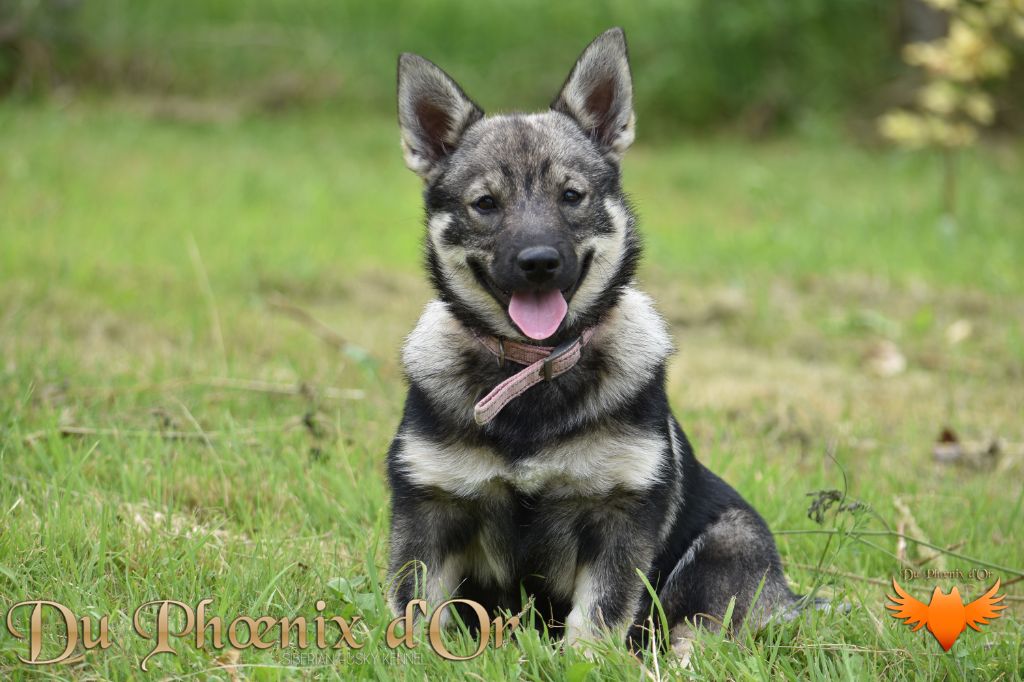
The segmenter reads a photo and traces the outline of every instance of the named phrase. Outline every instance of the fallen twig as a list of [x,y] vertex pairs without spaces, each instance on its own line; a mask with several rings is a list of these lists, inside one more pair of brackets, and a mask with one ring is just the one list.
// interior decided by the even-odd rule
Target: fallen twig
[[346,348],[354,345],[342,335],[304,309],[286,300],[278,294],[267,299],[267,306],[287,316],[309,328],[317,336],[330,345],[339,348]]
[[216,377],[197,381],[197,383],[213,387],[291,396],[306,396],[317,395],[332,399],[347,400],[360,400],[365,398],[365,392],[360,389],[345,389],[333,387],[319,387],[304,382],[296,384]]
[[1009,586],[1021,581],[1024,580],[1024,576],[1018,576],[1002,583],[1003,587]]
[[802,529],[798,530],[784,530],[774,531],[774,535],[787,535],[820,534],[828,535],[847,534],[855,538],[859,536],[883,536],[898,537],[925,546],[953,557],[995,570],[1021,577],[1024,577],[1024,570],[1011,568],[952,551],[937,545],[891,530],[842,531],[835,529]]
[[324,386],[308,382],[288,383],[226,377],[210,377],[193,379],[178,379],[161,382],[139,384],[121,387],[112,386],[72,387],[66,389],[73,393],[96,393],[107,395],[122,393],[140,393],[152,391],[160,391],[194,386],[218,388],[263,393],[286,396],[307,396],[314,395],[325,398],[340,400],[361,400],[365,398],[365,390]]
[[[215,432],[205,433],[174,430],[163,431],[159,430],[131,429],[104,428],[80,426],[59,426],[56,431],[63,436],[115,436],[138,437],[157,436],[170,440],[195,440],[206,441],[209,437],[220,435]],[[46,431],[39,431],[29,435],[26,439],[36,438],[45,435]]]
[[[958,542],[948,546],[945,551],[955,551],[966,545],[966,540],[962,540]],[[923,566],[941,554],[936,553],[924,558],[918,560],[917,565],[919,566]]]
[[784,562],[785,565],[800,569],[812,571],[817,573],[834,577],[842,577],[877,585],[888,587],[890,583],[884,580],[862,576],[857,574],[819,567],[814,565],[791,562]]
[[[147,437],[157,437],[167,440],[195,440],[208,443],[210,439],[240,434],[211,431],[198,432],[171,430],[124,429],[95,427],[72,425],[65,425],[55,428],[56,433],[64,437],[85,436],[146,438]],[[50,431],[42,430],[29,433],[22,440],[27,444],[31,444],[46,436]],[[252,433],[255,429],[250,429],[239,433]]]

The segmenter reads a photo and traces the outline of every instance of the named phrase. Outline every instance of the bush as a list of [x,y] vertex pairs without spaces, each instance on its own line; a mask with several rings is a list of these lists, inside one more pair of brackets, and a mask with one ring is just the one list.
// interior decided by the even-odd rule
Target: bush
[[86,61],[84,51],[85,43],[77,25],[80,0],[3,0],[0,4],[0,95],[16,90],[30,92],[49,89],[69,78],[73,78],[75,70]]
[[[393,112],[395,56],[401,51],[417,51],[442,64],[488,109],[540,107],[550,101],[579,51],[596,34],[613,24],[625,27],[630,41],[642,120],[653,127],[708,126],[740,118],[755,127],[776,125],[808,111],[842,111],[871,95],[898,61],[894,33],[898,5],[890,0],[735,0],[563,1],[437,0],[428,4],[401,0],[217,0],[95,0],[82,6],[81,28],[105,66],[106,79],[119,87],[154,88],[195,95],[240,96],[287,76],[300,78],[354,107]],[[69,3],[20,1],[14,7],[30,5],[60,26],[66,17],[54,8]]]

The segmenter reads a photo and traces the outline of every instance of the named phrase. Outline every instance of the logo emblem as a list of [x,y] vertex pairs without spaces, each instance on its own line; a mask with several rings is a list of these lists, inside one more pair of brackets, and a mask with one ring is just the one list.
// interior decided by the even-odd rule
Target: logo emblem
[[964,605],[957,588],[953,587],[949,594],[943,594],[939,588],[935,587],[930,601],[927,605],[916,599],[903,590],[894,579],[893,585],[898,597],[887,596],[895,604],[886,604],[886,608],[893,611],[892,616],[904,620],[904,624],[916,626],[911,629],[916,632],[924,626],[932,634],[945,651],[949,650],[963,631],[969,626],[976,631],[982,631],[979,626],[989,624],[989,619],[998,618],[1005,605],[998,605],[1005,595],[995,595],[1000,585],[999,579],[985,594],[969,604]]

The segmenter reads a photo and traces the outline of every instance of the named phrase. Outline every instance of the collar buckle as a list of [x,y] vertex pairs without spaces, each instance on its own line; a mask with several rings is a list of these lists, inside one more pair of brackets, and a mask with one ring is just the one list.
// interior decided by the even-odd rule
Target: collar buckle
[[499,351],[497,355],[497,363],[498,367],[503,369],[505,366],[506,353],[504,340],[501,336],[497,338],[498,347]]
[[554,376],[554,370],[553,366],[554,362],[569,352],[582,341],[579,336],[575,338],[565,341],[554,348],[550,354],[543,360],[542,369],[542,373],[545,380],[550,381]]

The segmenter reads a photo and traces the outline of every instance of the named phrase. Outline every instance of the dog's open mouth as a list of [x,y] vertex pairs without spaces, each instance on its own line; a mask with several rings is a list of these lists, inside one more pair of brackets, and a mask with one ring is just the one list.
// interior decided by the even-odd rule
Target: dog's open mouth
[[470,266],[475,278],[504,307],[513,323],[528,337],[535,340],[541,340],[551,337],[558,331],[568,312],[568,304],[589,272],[594,253],[590,251],[584,256],[579,276],[570,288],[562,290],[556,289],[543,291],[531,290],[514,291],[510,294],[499,287],[487,273],[484,267],[478,261],[470,261]]

